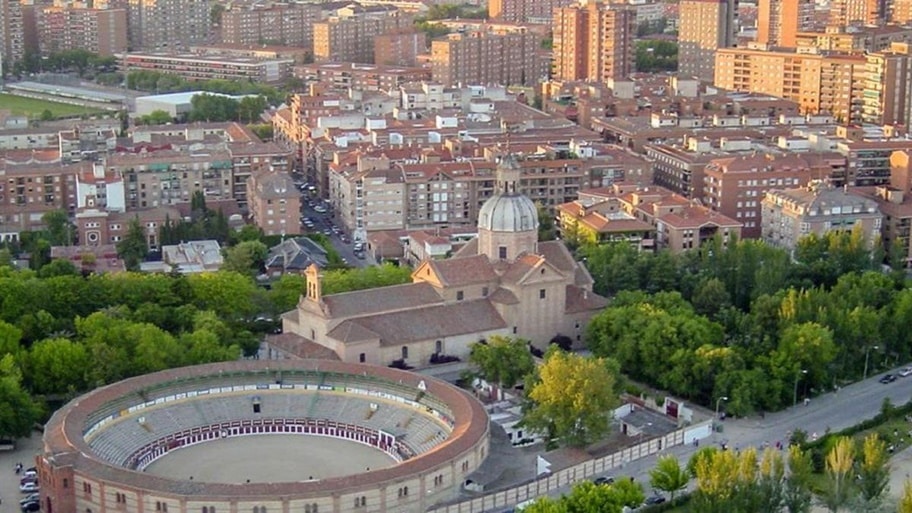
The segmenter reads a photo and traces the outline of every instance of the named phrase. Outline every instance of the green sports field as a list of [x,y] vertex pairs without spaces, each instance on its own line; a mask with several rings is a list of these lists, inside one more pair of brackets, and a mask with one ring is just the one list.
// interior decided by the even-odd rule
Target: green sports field
[[38,99],[23,97],[4,93],[0,93],[0,110],[10,110],[14,114],[21,115],[25,115],[31,118],[39,118],[44,111],[48,110],[57,118],[96,114],[103,111],[96,109]]

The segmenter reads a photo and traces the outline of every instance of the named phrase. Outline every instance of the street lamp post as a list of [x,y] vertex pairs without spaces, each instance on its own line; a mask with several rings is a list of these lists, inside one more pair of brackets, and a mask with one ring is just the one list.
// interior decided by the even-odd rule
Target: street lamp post
[[798,384],[801,378],[801,376],[807,374],[808,370],[802,369],[796,376],[794,387],[793,404],[793,406],[797,405],[797,398]]
[[865,360],[863,376],[864,381],[867,377],[868,372],[869,356],[870,350],[873,349],[878,350],[879,346],[875,345],[874,346],[870,346],[866,349],[865,354]]
[[723,401],[728,401],[729,398],[726,396],[722,396],[717,399],[716,403],[715,414],[715,418],[718,419],[719,417],[720,403]]

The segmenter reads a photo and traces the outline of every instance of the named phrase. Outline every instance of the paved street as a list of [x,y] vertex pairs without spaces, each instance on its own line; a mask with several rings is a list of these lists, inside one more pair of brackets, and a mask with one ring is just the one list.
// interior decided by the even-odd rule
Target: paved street
[[[829,393],[811,400],[807,407],[800,403],[796,406],[780,412],[768,414],[763,418],[758,416],[724,421],[724,431],[701,441],[701,448],[708,443],[717,445],[725,440],[731,448],[760,447],[765,441],[774,444],[779,440],[786,441],[789,433],[796,429],[803,429],[810,435],[814,433],[822,436],[829,427],[833,431],[844,429],[879,413],[884,398],[888,396],[894,405],[901,405],[912,399],[912,377],[902,378],[892,384],[882,384],[877,381],[885,372],[873,376],[866,381],[848,386],[835,393]],[[611,475],[633,476],[638,481],[644,484],[646,491],[650,493],[648,471],[654,467],[657,455],[632,462],[624,468],[614,470]],[[675,447],[666,453],[675,455],[684,463],[697,449],[693,445]],[[907,469],[895,468],[895,472],[906,473]],[[892,489],[891,493],[898,493],[898,489]]]
[[[308,229],[303,227],[307,233],[321,233],[328,236],[337,252],[347,261],[350,266],[357,267],[367,267],[373,263],[368,259],[360,259],[356,257],[351,239],[351,234],[342,233],[338,234],[332,232],[333,226],[343,228],[340,224],[334,222],[331,211],[320,213],[314,210],[315,206],[321,205],[325,205],[323,202],[312,197],[311,194],[305,191],[302,195],[303,209],[301,215],[312,220],[314,224],[313,229]],[[348,242],[342,241],[342,234],[347,237]],[[309,206],[308,201],[312,201],[314,206]]]

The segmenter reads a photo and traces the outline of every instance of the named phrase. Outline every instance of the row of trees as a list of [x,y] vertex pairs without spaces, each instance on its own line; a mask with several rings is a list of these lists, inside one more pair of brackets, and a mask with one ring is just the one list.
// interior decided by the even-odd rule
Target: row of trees
[[249,81],[234,81],[217,79],[197,81],[189,81],[178,75],[153,71],[142,70],[128,73],[126,77],[126,88],[139,91],[152,92],[158,94],[196,90],[233,95],[242,95],[251,94],[265,97],[270,105],[277,105],[284,101],[285,94],[277,88],[270,86]]
[[[262,325],[257,319],[277,317],[279,313],[293,309],[305,284],[302,275],[284,275],[267,290],[257,285],[250,275],[229,271],[185,276],[129,273],[82,276],[68,261],[56,261],[37,271],[15,271],[11,266],[0,267],[0,413],[0,437],[25,436],[43,413],[41,396],[62,400],[82,391],[136,375],[177,366],[236,359],[243,354],[253,355],[259,346],[259,329],[269,329],[271,324]],[[330,293],[409,282],[409,270],[385,265],[361,270],[338,269],[324,272],[324,291]]]
[[867,359],[873,368],[912,359],[912,336],[905,327],[912,321],[912,292],[903,288],[903,275],[876,271],[879,255],[872,256],[854,232],[803,239],[794,262],[787,253],[754,241],[739,241],[726,246],[716,242],[698,251],[678,256],[665,253],[648,256],[623,245],[582,248],[599,292],[615,295],[609,307],[593,319],[588,332],[588,344],[596,355],[615,357],[628,376],[709,406],[717,397],[728,397],[727,408],[739,416],[758,410],[776,410],[793,404],[797,397],[828,390],[863,376]]
[[[768,448],[759,453],[753,448],[738,452],[707,447],[694,454],[685,467],[672,455],[661,456],[649,474],[651,487],[657,492],[669,494],[673,504],[677,494],[686,490],[691,480],[695,480],[695,489],[690,496],[689,510],[704,513],[808,513],[816,501],[830,512],[851,511],[856,513],[896,511],[887,499],[889,472],[888,453],[884,442],[873,434],[858,442],[848,437],[834,438],[826,456],[825,471],[821,479],[815,478],[810,454],[794,444],[784,453],[778,449]],[[613,483],[600,486],[585,482],[575,486],[571,493],[559,499],[542,498],[522,511],[529,513],[620,513],[624,507],[633,508],[641,504],[645,496],[640,485],[630,480],[622,479]],[[907,484],[898,506],[899,513],[912,512],[912,487]]]
[[676,71],[678,66],[678,46],[674,41],[654,40],[644,40],[636,42],[635,65],[637,71],[644,72],[653,72]]
[[112,73],[116,67],[116,58],[112,56],[103,57],[83,49],[73,49],[57,52],[53,52],[43,56],[33,52],[26,52],[22,58],[13,64],[11,71],[15,76],[19,77],[33,73],[50,72],[76,72],[81,77],[89,73]]

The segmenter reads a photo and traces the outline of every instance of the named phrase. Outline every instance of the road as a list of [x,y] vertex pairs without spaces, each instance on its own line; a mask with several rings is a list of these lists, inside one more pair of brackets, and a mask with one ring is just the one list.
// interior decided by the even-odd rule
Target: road
[[[821,436],[828,430],[839,431],[879,414],[884,399],[888,397],[894,405],[901,405],[912,399],[912,375],[890,384],[882,384],[877,381],[886,371],[866,380],[844,387],[837,392],[825,394],[814,399],[806,406],[800,402],[797,406],[761,417],[730,419],[723,422],[724,429],[722,433],[715,433],[709,438],[701,441],[701,448],[708,443],[717,445],[724,441],[730,448],[761,447],[766,441],[773,445],[778,441],[786,442],[791,432],[797,429]],[[650,493],[648,472],[654,467],[658,455],[628,463],[624,468],[616,469],[608,474],[613,475],[633,476]],[[684,464],[698,448],[691,445],[675,447],[665,453],[677,456]],[[554,495],[569,491],[565,489]],[[895,373],[898,368],[888,372]]]
[[[347,261],[350,266],[363,268],[371,265],[372,263],[368,258],[360,259],[356,257],[351,240],[351,234],[344,234],[344,227],[339,224],[335,224],[331,210],[328,210],[324,213],[315,212],[314,207],[321,205],[325,205],[322,201],[315,198],[307,191],[302,192],[302,210],[301,215],[312,220],[314,224],[314,229],[308,229],[302,225],[302,229],[309,233],[322,233],[327,235],[339,255]],[[343,231],[342,233],[336,234],[331,231],[334,226]],[[342,239],[343,234],[346,238],[347,242]],[[314,203],[314,206],[309,205],[309,201]],[[325,233],[328,229],[330,233]]]

